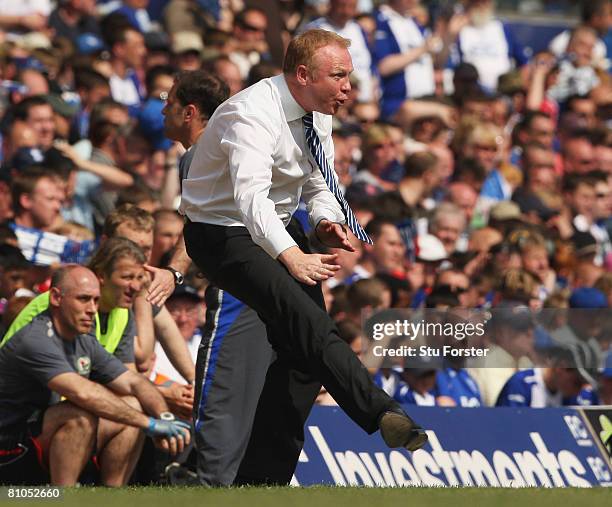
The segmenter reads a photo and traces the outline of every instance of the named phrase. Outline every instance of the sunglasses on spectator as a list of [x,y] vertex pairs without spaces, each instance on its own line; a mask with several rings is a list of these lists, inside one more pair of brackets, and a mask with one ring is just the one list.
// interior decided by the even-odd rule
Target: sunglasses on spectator
[[247,31],[258,32],[265,32],[266,28],[267,27],[260,27],[248,24],[249,23],[241,22],[239,25],[241,28]]

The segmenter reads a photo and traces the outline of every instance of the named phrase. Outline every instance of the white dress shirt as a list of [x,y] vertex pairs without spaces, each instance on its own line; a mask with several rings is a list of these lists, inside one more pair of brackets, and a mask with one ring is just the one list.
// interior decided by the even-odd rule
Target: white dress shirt
[[[343,223],[345,219],[341,207],[329,189],[307,146],[303,129],[302,118],[306,113],[291,95],[283,74],[263,80],[233,96],[217,108],[196,145],[188,176],[184,181],[180,209],[191,221],[226,226],[246,226],[254,241],[275,259],[281,252],[297,244],[285,229],[302,198],[307,205],[310,223],[314,226],[322,219]],[[314,112],[314,127],[323,145],[328,162],[333,168],[332,116]]]

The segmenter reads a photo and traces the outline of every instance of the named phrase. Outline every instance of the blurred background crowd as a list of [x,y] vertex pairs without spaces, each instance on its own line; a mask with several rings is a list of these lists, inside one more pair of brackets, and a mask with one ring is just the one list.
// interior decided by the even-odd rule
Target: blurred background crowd
[[[381,386],[400,401],[428,405],[490,406],[520,404],[538,406],[522,392],[539,380],[557,404],[612,404],[612,366],[610,362],[612,279],[612,97],[610,58],[612,54],[612,3],[608,0],[390,0],[384,4],[373,0],[0,0],[0,337],[7,330],[21,309],[49,286],[50,273],[63,262],[86,264],[106,237],[124,237],[136,243],[145,256],[131,256],[136,272],[127,278],[108,276],[102,287],[101,311],[109,312],[114,306],[131,307],[136,321],[125,329],[133,347],[122,358],[161,386],[174,411],[190,419],[194,361],[204,321],[206,281],[194,270],[162,309],[147,307],[145,265],[164,267],[182,232],[178,162],[185,148],[164,137],[164,104],[177,71],[204,69],[224,80],[232,95],[263,78],[280,73],[284,49],[293,35],[314,27],[335,31],[350,39],[354,68],[350,100],[334,119],[335,169],[346,196],[375,245],[357,244],[357,253],[338,252],[343,269],[323,285],[329,312],[338,323],[340,333],[359,355],[367,348],[361,325],[362,312],[390,308],[506,308],[513,312],[510,318],[499,318],[487,344],[495,350],[494,369],[469,369],[458,362],[438,371],[425,365],[369,366]],[[580,324],[571,314],[544,329],[520,313],[526,308],[536,312],[543,308],[588,310]],[[534,368],[533,345],[539,338],[553,352],[544,368]],[[295,214],[308,228],[305,209]],[[325,392],[319,402],[334,403]]]

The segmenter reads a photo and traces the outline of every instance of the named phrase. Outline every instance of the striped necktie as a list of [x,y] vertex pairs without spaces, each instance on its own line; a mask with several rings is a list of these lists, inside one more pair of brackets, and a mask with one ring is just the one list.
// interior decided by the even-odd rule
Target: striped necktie
[[301,118],[304,126],[305,137],[309,148],[320,170],[329,189],[338,201],[345,216],[347,225],[359,240],[373,245],[373,243],[358,221],[339,188],[332,169],[327,162],[321,141],[315,131],[313,124],[313,114],[309,113]]

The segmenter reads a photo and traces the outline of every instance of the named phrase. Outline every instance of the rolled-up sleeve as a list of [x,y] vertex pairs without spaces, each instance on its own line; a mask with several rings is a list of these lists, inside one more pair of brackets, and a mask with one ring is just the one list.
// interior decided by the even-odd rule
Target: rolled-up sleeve
[[273,154],[277,141],[275,135],[266,126],[261,118],[241,112],[231,116],[230,122],[221,139],[221,148],[228,154],[229,170],[234,190],[234,199],[242,219],[254,242],[263,248],[271,257],[276,258],[280,253],[297,244],[287,232],[283,223],[276,213],[275,204],[269,197],[272,180]]

